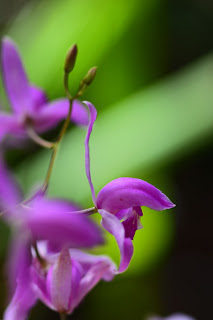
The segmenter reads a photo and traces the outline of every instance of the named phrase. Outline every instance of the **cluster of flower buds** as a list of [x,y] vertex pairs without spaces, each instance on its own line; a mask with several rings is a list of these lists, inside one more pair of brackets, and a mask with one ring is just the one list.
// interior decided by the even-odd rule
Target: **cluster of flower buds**
[[[85,296],[100,280],[111,281],[115,275],[125,271],[129,266],[133,253],[133,240],[136,230],[141,229],[140,219],[143,214],[140,206],[145,206],[158,211],[174,207],[173,203],[157,188],[145,181],[134,178],[119,178],[112,181],[102,188],[96,196],[90,173],[90,163],[89,140],[97,115],[95,107],[89,102],[77,100],[92,82],[96,73],[96,67],[90,69],[80,84],[78,92],[73,96],[70,92],[68,83],[70,72],[74,69],[77,53],[76,45],[72,46],[66,55],[64,70],[64,83],[66,98],[48,102],[45,93],[40,89],[29,83],[16,46],[9,38],[4,38],[2,44],[2,55],[3,79],[7,95],[12,109],[12,113],[0,112],[0,145],[10,136],[14,136],[15,141],[23,141],[30,138],[36,143],[52,152],[50,162],[43,185],[27,199],[22,198],[22,193],[10,174],[4,160],[3,148],[1,148],[0,161],[0,201],[1,217],[14,229],[8,255],[7,269],[10,302],[4,314],[4,320],[24,320],[39,298],[47,306],[60,314],[61,319],[65,319],[66,314],[71,314]],[[58,147],[65,133],[70,121],[87,129],[85,141],[85,167],[93,201],[95,207],[84,209],[80,208],[70,202],[59,199],[48,198],[47,191]],[[82,251],[104,243],[102,229],[92,221],[89,216],[98,212],[101,216],[101,224],[104,229],[115,237],[120,251],[120,264],[118,268],[109,257],[93,255]],[[59,133],[57,140],[53,142],[43,139],[40,134],[56,126],[61,120],[65,121]]]

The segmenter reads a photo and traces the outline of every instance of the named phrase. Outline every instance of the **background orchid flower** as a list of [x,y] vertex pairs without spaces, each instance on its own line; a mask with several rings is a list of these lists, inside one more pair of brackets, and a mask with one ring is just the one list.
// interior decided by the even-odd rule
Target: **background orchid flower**
[[176,314],[174,314],[170,316],[164,318],[164,317],[153,316],[148,318],[147,320],[196,320],[190,316],[178,313]]
[[102,218],[101,224],[108,232],[114,235],[120,249],[121,259],[119,270],[119,272],[125,271],[130,263],[133,252],[133,248],[132,241],[136,230],[141,228],[140,219],[142,215],[141,206],[145,206],[158,211],[169,209],[175,206],[165,194],[155,187],[147,182],[139,179],[131,178],[119,178],[110,182],[102,189],[101,189],[96,198],[93,184],[91,179],[90,168],[89,141],[93,126],[97,116],[97,112],[94,106],[90,102],[85,102],[89,110],[90,118],[85,143],[85,161],[86,173],[91,190],[93,201],[99,213],[101,214]]
[[13,298],[7,308],[4,315],[4,320],[9,320],[14,319],[21,320],[25,320],[27,315],[38,299],[39,299],[50,308],[61,313],[65,313],[70,314],[79,305],[82,300],[100,280],[111,281],[115,274],[115,265],[107,256],[97,256],[85,253],[77,249],[63,249],[60,254],[51,255],[48,251],[46,243],[39,243],[38,246],[41,251],[45,252],[45,260],[47,264],[45,268],[42,268],[35,255],[32,265],[27,266],[26,264],[23,274],[26,276],[19,275],[17,288]]
[[[20,56],[16,47],[12,40],[7,37],[4,37],[2,43],[2,49],[1,58],[3,73],[3,80],[9,101],[11,105],[13,113],[10,114],[0,111],[0,141],[7,134],[26,136],[26,128],[30,126],[37,132],[41,133],[52,128],[68,115],[69,103],[68,99],[59,99],[52,102],[48,102],[45,93],[40,89],[29,83]],[[74,100],[71,117],[72,121],[80,125],[88,125],[88,113],[84,106],[78,100]]]
[[2,217],[12,226],[14,231],[8,256],[7,273],[10,286],[10,291],[13,293],[16,287],[16,280],[18,275],[25,266],[25,260],[29,266],[30,264],[31,251],[30,247],[40,240],[47,240],[49,248],[55,252],[59,252],[64,246],[71,248],[89,248],[103,243],[103,239],[101,231],[89,218],[82,214],[72,212],[78,209],[75,205],[67,201],[56,199],[48,199],[40,196],[36,198],[28,205],[20,205],[21,197],[18,189],[14,181],[7,171],[6,167],[2,161],[0,164],[0,202],[1,206],[4,210]]
[[70,314],[80,303],[87,294],[101,279],[108,281],[112,280],[115,274],[115,265],[107,256],[97,256],[85,253],[76,249],[67,250],[69,249],[63,249],[59,255],[55,256],[55,260],[51,264],[46,274],[42,273],[38,268],[33,268],[33,281],[36,288],[38,298],[45,303],[48,307],[61,313],[65,313]]

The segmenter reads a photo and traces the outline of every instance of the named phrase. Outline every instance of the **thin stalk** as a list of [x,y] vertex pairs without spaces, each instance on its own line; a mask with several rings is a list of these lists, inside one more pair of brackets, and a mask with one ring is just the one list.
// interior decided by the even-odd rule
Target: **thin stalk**
[[43,147],[48,149],[52,149],[53,148],[55,143],[53,142],[48,141],[40,137],[35,131],[32,126],[27,126],[27,132],[29,137],[37,144]]
[[81,210],[75,211],[70,212],[70,213],[79,214],[91,215],[98,212],[97,208],[96,207],[92,207],[90,208]]
[[[73,99],[71,98],[70,100],[69,111],[66,119],[65,120],[64,124],[60,132],[57,140],[54,144],[52,154],[48,168],[46,176],[42,189],[42,191],[46,191],[50,178],[55,160],[58,149],[58,147],[65,133],[70,122],[70,119],[72,108]],[[66,76],[66,73],[65,74]]]
[[72,97],[69,91],[68,87],[69,87],[68,83],[69,73],[65,72],[64,75],[64,87],[67,98],[70,100],[72,99]]
[[60,313],[60,320],[66,320],[67,319],[67,315],[64,313]]

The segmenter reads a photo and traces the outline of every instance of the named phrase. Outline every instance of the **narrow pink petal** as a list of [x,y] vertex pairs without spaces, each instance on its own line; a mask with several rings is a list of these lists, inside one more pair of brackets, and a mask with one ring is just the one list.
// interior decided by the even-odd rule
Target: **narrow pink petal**
[[30,87],[30,91],[33,103],[33,111],[36,112],[40,110],[43,106],[43,105],[47,103],[47,97],[44,91],[41,89],[35,86],[31,85]]
[[92,265],[91,267],[81,280],[79,286],[79,290],[78,294],[74,300],[73,299],[72,304],[70,310],[70,314],[74,309],[74,308],[78,306],[79,304],[89,291],[91,291],[98,282],[102,279],[104,279],[105,275],[109,273],[109,270],[112,270],[111,260],[107,260],[109,261],[104,261],[98,262]]
[[3,320],[27,320],[27,316],[30,310],[35,304],[37,299],[31,282],[30,281],[26,282],[23,282],[18,280],[17,287],[14,295],[3,316]]
[[9,291],[12,296],[14,294],[17,283],[17,279],[23,283],[24,282],[25,283],[29,282],[29,273],[28,269],[30,268],[31,262],[31,239],[28,234],[24,232],[25,231],[19,229],[13,236],[9,249],[8,257],[8,261],[6,265],[6,272],[8,276],[9,284]]
[[59,248],[67,245],[70,247],[92,247],[103,242],[102,234],[99,228],[89,218],[82,214],[76,213],[72,213],[73,209],[73,205],[61,200],[56,200],[46,199],[33,204],[33,208],[26,212],[25,222],[35,240],[49,240],[53,248]]
[[88,272],[91,267],[95,264],[102,262],[104,262],[110,265],[109,272],[105,274],[103,279],[107,281],[113,280],[112,279],[113,277],[116,272],[116,266],[110,258],[109,260],[109,257],[105,255],[95,255],[87,253],[81,250],[75,249],[70,249],[71,258],[73,259],[80,264],[82,269],[84,273]]
[[6,135],[22,135],[22,137],[25,133],[25,132],[19,120],[16,115],[5,113],[0,111],[0,143]]
[[[66,118],[68,114],[69,108],[69,101],[66,99],[59,99],[42,106],[36,116],[34,120],[35,123],[35,127],[38,132],[41,132],[54,128],[58,123]],[[71,117],[71,121],[77,124],[78,125],[86,126],[88,123],[88,113],[85,106],[79,101],[74,99],[73,103]]]
[[[16,205],[21,202],[21,193],[14,179],[13,179],[4,162],[1,153],[0,156],[0,210],[3,210],[14,207]],[[11,212],[6,213],[8,214],[3,215],[3,218],[6,219],[6,220],[10,218]]]
[[30,91],[30,87],[28,83],[28,80],[23,67],[20,56],[16,47],[12,40],[7,37],[5,37],[2,42],[2,60],[3,76],[4,82],[8,97],[11,103],[13,110],[17,113],[22,113],[32,108],[32,101]]
[[139,179],[131,178],[119,178],[114,180],[109,183],[98,193],[97,198],[97,206],[99,209],[103,209],[111,213],[115,213],[122,209],[126,209],[132,207],[142,206],[146,206],[152,209],[157,210],[162,210],[171,208],[175,206],[165,194],[155,187],[147,182]]
[[117,217],[110,213],[105,211],[106,210],[99,210],[100,215],[101,213],[102,219],[101,223],[104,229],[106,230],[114,236],[117,242],[120,251],[121,261],[120,259],[120,264],[118,272],[120,273],[125,271],[128,267],[132,257],[133,253],[133,246],[132,242],[130,238],[125,238],[125,231],[124,227]]
[[69,303],[71,292],[71,281],[72,273],[71,268],[72,270],[70,255],[68,249],[64,249],[60,254],[56,262],[53,267],[51,281],[50,294],[51,292],[51,300],[57,311],[62,312],[67,312],[68,310]]
[[85,140],[85,166],[87,178],[89,183],[92,195],[93,202],[96,206],[96,200],[94,187],[91,179],[90,166],[90,160],[89,145],[89,141],[90,137],[93,127],[95,121],[97,117],[97,111],[95,107],[89,102],[85,101],[84,103],[87,105],[89,112],[90,116],[88,128]]
[[31,277],[31,266],[30,243],[30,238],[24,233],[20,232],[19,238],[18,238],[13,242],[10,260],[8,265],[9,269],[8,272],[9,272],[8,276],[10,277],[10,283],[12,286],[12,290],[14,294],[12,299],[5,312],[3,319],[6,320],[23,320],[27,319],[27,315],[35,303],[37,299],[34,290]]

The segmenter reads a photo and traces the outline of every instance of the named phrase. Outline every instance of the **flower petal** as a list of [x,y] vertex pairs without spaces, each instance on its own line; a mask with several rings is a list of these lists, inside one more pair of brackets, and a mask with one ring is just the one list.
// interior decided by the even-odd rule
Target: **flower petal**
[[[66,99],[59,99],[44,105],[43,106],[39,111],[39,112],[34,120],[35,124],[35,127],[38,132],[42,132],[50,129],[57,125],[58,123],[67,117],[69,109],[69,101]],[[71,121],[72,121],[77,124],[80,125],[84,126],[88,124],[88,113],[85,107],[82,103],[77,100],[74,100],[73,103],[71,117]]]
[[29,273],[28,269],[30,268],[31,262],[31,240],[28,234],[19,229],[13,236],[9,249],[8,260],[6,267],[6,273],[8,274],[10,294],[12,295],[14,294],[17,283],[17,279],[22,282],[20,283],[25,283],[29,282]]
[[73,259],[78,262],[81,266],[84,273],[88,272],[92,265],[102,262],[104,262],[112,266],[108,269],[109,272],[104,275],[103,279],[106,281],[111,281],[113,277],[116,272],[116,266],[111,259],[108,258],[110,257],[103,255],[95,255],[84,252],[82,250],[74,249],[70,249],[71,260],[72,259]]
[[34,112],[36,112],[40,110],[43,105],[47,103],[47,97],[44,91],[41,89],[35,86],[31,85],[30,87],[30,91],[33,102],[33,106]]
[[52,303],[55,307],[57,311],[62,312],[66,312],[68,311],[69,303],[71,292],[71,279],[72,275],[71,268],[72,270],[71,264],[71,260],[70,255],[68,249],[64,249],[60,254],[56,262],[53,267],[52,274],[51,272],[50,289],[50,294]]
[[[14,207],[16,205],[21,202],[21,193],[18,187],[6,167],[3,160],[1,154],[0,157],[0,211]],[[11,216],[9,211],[8,213],[3,215],[3,218],[7,219]]]
[[24,70],[18,51],[15,45],[12,40],[7,37],[5,37],[2,42],[2,60],[3,76],[4,82],[8,97],[11,103],[13,110],[17,113],[23,113],[24,111],[31,110],[32,105],[32,101],[30,92],[30,88],[27,77]]
[[119,178],[114,180],[109,183],[98,193],[97,198],[97,206],[99,209],[103,209],[109,212],[114,213],[120,210],[136,206],[146,206],[150,208],[158,211],[171,208],[175,206],[165,194],[155,187],[147,182],[139,179],[131,178]]
[[2,112],[0,112],[0,143],[6,134],[7,135],[11,135],[9,134],[16,135],[24,135],[24,130],[18,120],[17,116],[10,114]]
[[123,225],[125,230],[125,238],[131,238],[129,239],[133,240],[135,233],[138,228],[138,219],[140,219],[138,215],[133,213],[133,215],[122,222]]
[[110,213],[105,211],[106,210],[99,210],[100,215],[101,213],[102,219],[101,223],[103,227],[103,228],[113,235],[115,238],[117,242],[120,251],[121,259],[119,268],[118,272],[120,273],[125,271],[128,267],[132,257],[133,253],[133,247],[132,242],[130,238],[125,238],[125,230],[122,224],[117,217]]
[[26,320],[29,312],[36,302],[36,296],[33,290],[31,283],[25,284],[27,283],[18,282],[17,288],[13,298],[6,310],[3,317],[3,320],[13,320],[11,319],[20,320]]
[[30,243],[30,238],[24,233],[20,233],[19,238],[16,239],[17,243],[13,242],[13,249],[10,253],[11,257],[9,263],[9,276],[11,276],[10,281],[12,286],[12,290],[14,289],[15,279],[17,284],[13,297],[5,312],[3,319],[6,320],[16,319],[17,320],[25,320],[30,309],[35,304],[37,299],[33,287],[31,276],[31,266]]
[[103,243],[102,235],[100,230],[89,218],[82,214],[76,213],[72,213],[73,209],[73,206],[64,201],[47,199],[34,203],[33,208],[28,210],[26,213],[25,221],[27,226],[31,231],[32,235],[35,240],[50,240],[52,247],[61,248],[66,245],[70,247],[91,247]]
[[81,280],[79,286],[78,294],[72,302],[70,310],[70,313],[74,310],[86,295],[89,291],[91,291],[96,284],[102,279],[104,279],[106,274],[109,274],[109,270],[112,270],[112,265],[110,260],[104,260],[106,261],[101,261],[94,264],[91,267]]
[[150,317],[146,320],[196,320],[190,316],[184,315],[185,314],[181,314],[177,313],[179,314],[174,314],[170,316],[165,318],[164,317],[152,316],[154,317]]
[[95,107],[89,102],[85,101],[84,103],[87,105],[90,115],[89,123],[87,132],[85,140],[85,166],[87,178],[89,183],[92,195],[93,202],[96,206],[96,200],[94,187],[92,183],[90,169],[90,160],[89,145],[89,141],[93,126],[95,121],[97,117],[97,111]]

